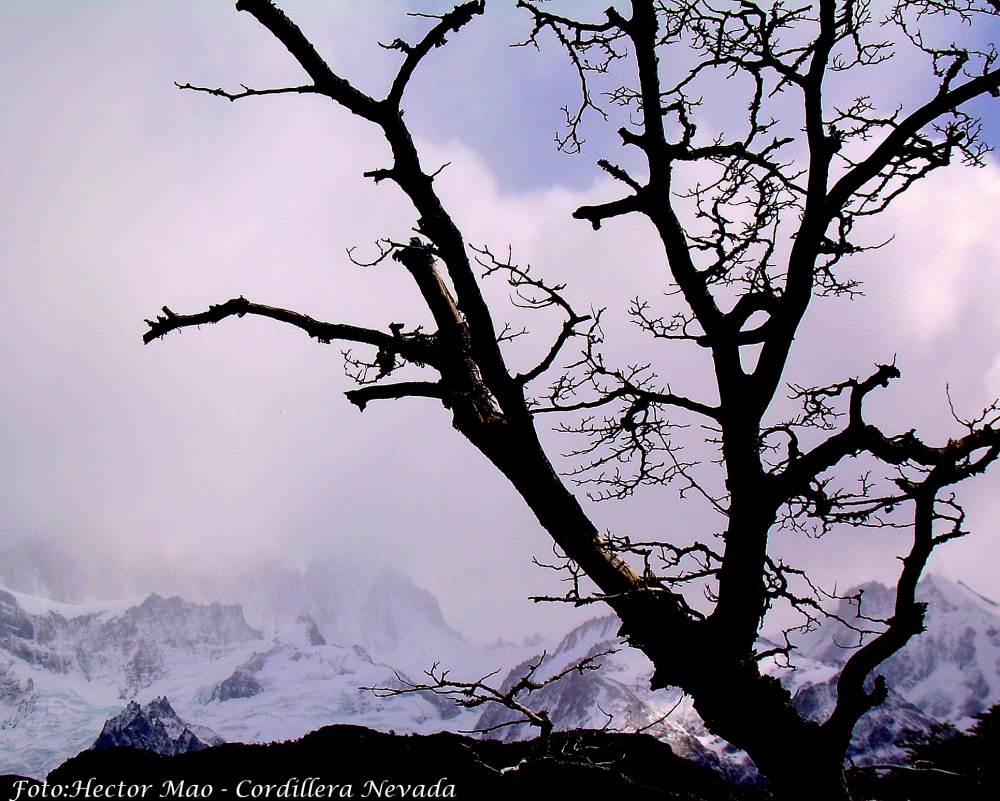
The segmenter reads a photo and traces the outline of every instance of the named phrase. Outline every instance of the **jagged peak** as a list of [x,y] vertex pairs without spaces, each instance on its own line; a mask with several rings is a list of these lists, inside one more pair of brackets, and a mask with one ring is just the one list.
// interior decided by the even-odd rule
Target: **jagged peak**
[[362,624],[368,635],[374,637],[371,644],[391,651],[406,639],[406,633],[399,630],[399,624],[404,624],[405,629],[414,628],[413,624],[457,642],[465,642],[464,635],[449,626],[442,613],[438,599],[429,591],[414,584],[410,577],[394,569],[382,568],[368,588],[360,609]]
[[581,643],[589,641],[593,644],[598,641],[618,639],[618,630],[621,624],[619,618],[614,614],[605,616],[595,617],[579,625],[567,634],[552,653],[553,657],[557,655],[577,650]]
[[208,727],[189,725],[177,715],[166,696],[158,696],[142,707],[135,699],[130,700],[123,711],[106,721],[100,734],[91,747],[94,751],[117,746],[130,746],[163,754],[175,754],[198,750],[224,741]]

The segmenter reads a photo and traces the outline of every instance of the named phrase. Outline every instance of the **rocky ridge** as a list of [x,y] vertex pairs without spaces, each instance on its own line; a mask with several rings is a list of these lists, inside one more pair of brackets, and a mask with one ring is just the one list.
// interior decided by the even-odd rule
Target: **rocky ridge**
[[180,719],[165,697],[154,699],[144,707],[131,700],[125,710],[106,722],[92,748],[98,750],[113,747],[129,746],[166,755],[170,755],[200,750],[209,746],[222,744],[224,740],[208,728],[186,723]]

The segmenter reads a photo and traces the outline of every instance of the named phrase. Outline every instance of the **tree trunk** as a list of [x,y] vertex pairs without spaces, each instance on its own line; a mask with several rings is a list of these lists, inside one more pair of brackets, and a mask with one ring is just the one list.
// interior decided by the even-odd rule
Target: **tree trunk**
[[[666,594],[643,589],[641,582],[615,555],[594,547],[600,534],[554,470],[537,441],[530,420],[519,426],[508,419],[505,424],[463,425],[459,428],[508,478],[549,533],[570,557],[576,559],[609,597],[608,602],[622,620],[621,633],[654,663],[653,689],[677,685],[691,696],[709,731],[748,753],[761,774],[768,778],[779,801],[851,801],[843,768],[846,744],[815,722],[803,719],[792,704],[791,697],[776,678],[760,674],[758,665],[734,645],[746,638],[746,614],[698,621],[688,618]],[[537,745],[544,749],[548,734],[543,730]],[[752,608],[750,614],[756,622],[760,610]]]
[[[851,796],[847,786],[842,758],[840,759],[815,755],[808,759],[802,759],[792,756],[793,752],[779,758],[784,765],[782,768],[772,768],[768,776],[774,793],[774,801],[851,801]],[[786,744],[779,743],[774,746],[779,749]]]
[[706,701],[703,692],[694,696],[695,708],[705,720],[707,729],[748,753],[759,771],[771,784],[777,801],[851,801],[843,770],[847,743],[816,722],[802,718],[791,702],[790,696],[774,678],[762,676],[749,687],[744,677],[719,671],[717,680],[729,684],[733,691],[713,692]]

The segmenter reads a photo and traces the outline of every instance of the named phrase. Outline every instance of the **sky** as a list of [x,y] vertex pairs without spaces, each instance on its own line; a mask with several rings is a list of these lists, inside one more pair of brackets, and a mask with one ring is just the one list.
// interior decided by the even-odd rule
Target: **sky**
[[[551,556],[548,538],[504,479],[452,429],[446,411],[429,398],[372,404],[363,415],[346,402],[341,345],[321,346],[296,330],[261,319],[234,320],[142,345],[143,321],[165,305],[182,314],[240,295],[328,320],[378,327],[429,322],[409,278],[394,263],[359,269],[345,253],[374,254],[377,237],[407,237],[414,218],[404,196],[387,182],[376,186],[361,173],[387,164],[387,148],[372,128],[321,97],[290,96],[228,101],[177,89],[174,82],[234,88],[302,83],[300,69],[266,31],[227,2],[0,2],[0,552],[3,580],[68,598],[126,596],[168,585],[176,575],[225,573],[262,562],[301,568],[312,559],[333,559],[368,570],[394,565],[439,597],[447,621],[475,642],[559,631],[593,612],[536,606],[527,597],[559,590],[554,578],[531,562]],[[492,0],[487,11],[422,64],[403,105],[426,165],[449,164],[436,183],[469,242],[504,251],[561,283],[579,307],[608,306],[609,353],[628,361],[660,360],[680,390],[705,386],[698,355],[655,352],[623,314],[634,295],[660,302],[667,288],[661,254],[642,220],[613,220],[598,233],[569,216],[578,205],[612,198],[616,190],[594,165],[599,156],[621,157],[614,133],[591,118],[582,155],[557,154],[552,139],[576,90],[574,75],[556,48],[509,48],[528,31],[528,20],[501,0]],[[863,298],[817,301],[803,327],[787,378],[800,384],[837,382],[895,357],[904,378],[869,403],[872,418],[899,432],[911,428],[939,443],[961,432],[949,419],[946,385],[960,412],[970,415],[1000,393],[1000,164],[990,155],[983,170],[954,166],[921,182],[870,228],[873,240],[895,237],[884,249],[852,259],[848,270],[865,282]],[[446,9],[437,2],[300,2],[283,4],[336,70],[375,95],[384,91],[399,57],[376,43],[419,34],[428,22],[405,13]],[[961,489],[973,534],[935,554],[930,568],[989,596],[1000,596],[1000,468]],[[831,586],[895,577],[900,541],[872,532],[814,542],[780,541]],[[713,524],[669,489],[651,488],[622,503],[585,504],[600,527],[635,536]],[[892,101],[910,102],[925,86],[883,71],[873,81]],[[543,317],[530,325],[544,336],[514,350],[514,366],[527,365],[560,321]],[[572,469],[565,437],[545,434],[560,469]],[[987,141],[1000,140],[999,114],[985,105]],[[507,302],[503,285],[486,288],[498,309]]]

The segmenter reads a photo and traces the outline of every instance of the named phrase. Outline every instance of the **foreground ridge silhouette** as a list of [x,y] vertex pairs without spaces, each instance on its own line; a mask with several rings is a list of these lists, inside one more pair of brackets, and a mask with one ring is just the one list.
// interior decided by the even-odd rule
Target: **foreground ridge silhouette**
[[[675,799],[686,801],[747,801],[770,798],[765,788],[730,784],[711,770],[676,756],[668,745],[646,734],[624,734],[595,730],[556,731],[551,737],[548,755],[540,754],[534,741],[505,742],[477,739],[447,732],[429,735],[397,735],[349,725],[333,725],[310,733],[300,740],[262,745],[229,743],[183,754],[165,755],[124,747],[83,751],[47,775],[48,788],[93,780],[95,784],[153,785],[144,798],[177,797],[205,797],[218,798],[259,797],[316,798],[318,787],[351,785],[351,797],[450,797],[470,799],[528,799],[588,797],[598,794],[631,799]],[[0,800],[14,799],[16,777],[0,778]],[[270,796],[261,788],[271,784]],[[213,788],[206,797],[206,785]]]

